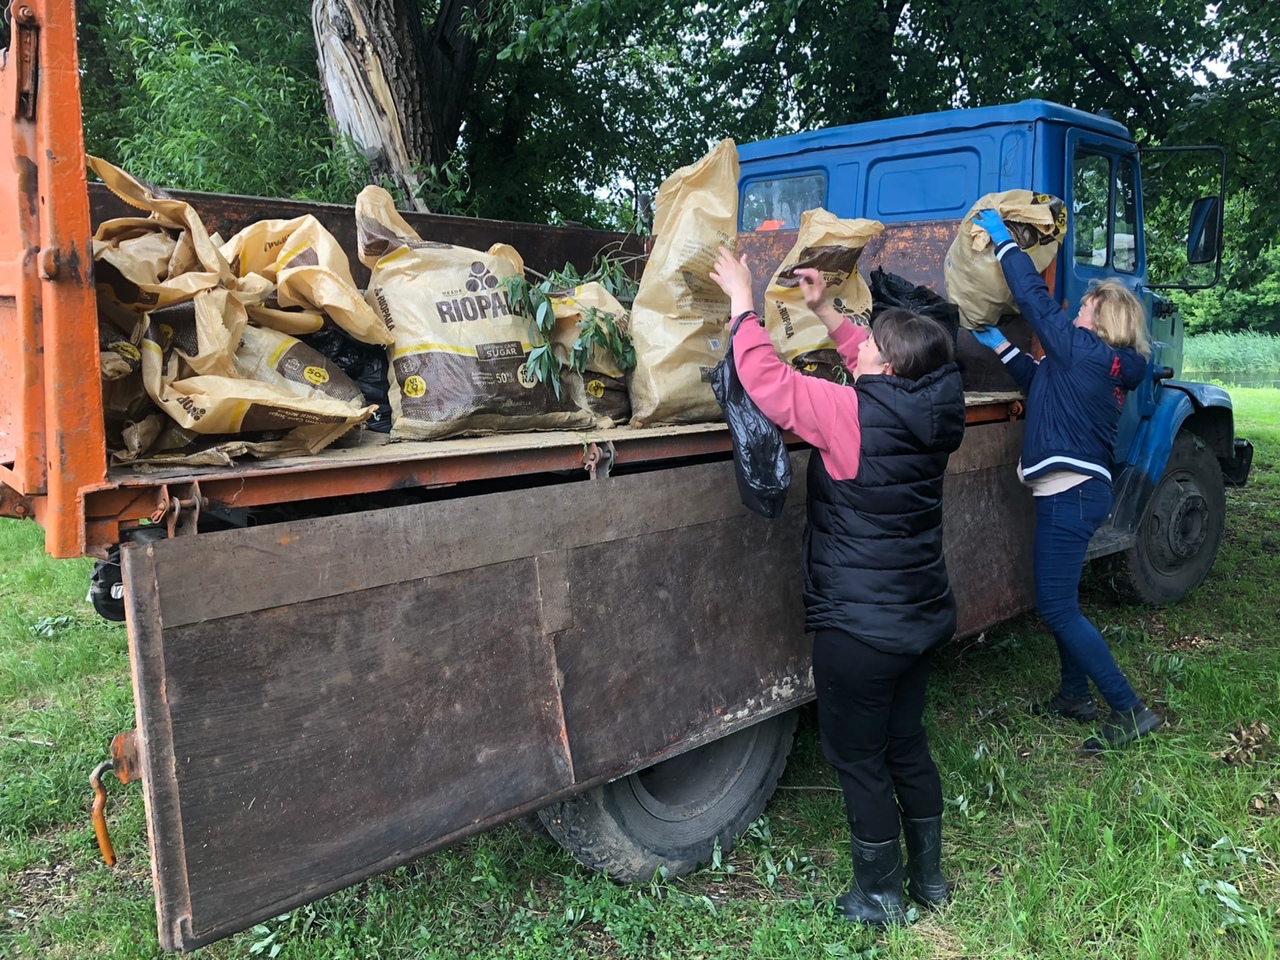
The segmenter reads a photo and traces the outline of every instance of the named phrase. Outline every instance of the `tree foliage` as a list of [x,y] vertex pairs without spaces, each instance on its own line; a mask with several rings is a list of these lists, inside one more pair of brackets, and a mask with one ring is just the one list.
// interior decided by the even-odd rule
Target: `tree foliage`
[[310,42],[308,5],[300,0],[229,0],[208,6],[182,0],[85,0],[79,9],[82,69],[82,96],[87,148],[156,183],[189,189],[348,202],[366,177],[361,160],[332,137],[314,66],[314,47]]
[[[663,177],[725,135],[744,141],[808,128],[1039,97],[1113,115],[1133,131],[1141,146],[1212,141],[1230,147],[1227,286],[1245,292],[1275,273],[1280,206],[1270,199],[1269,180],[1280,150],[1280,3],[1240,0],[1229,6],[1200,0],[1135,0],[1115,5],[1086,0],[925,0],[668,0],[404,0],[421,16],[424,110],[435,136],[420,158],[421,192],[431,209],[516,219],[628,227]],[[91,148],[177,186],[323,197],[350,201],[368,163],[334,138],[319,87],[308,0],[81,0],[80,8],[87,134]],[[1174,255],[1181,218],[1169,190],[1147,202],[1158,259]],[[1239,316],[1221,299],[1220,316]]]

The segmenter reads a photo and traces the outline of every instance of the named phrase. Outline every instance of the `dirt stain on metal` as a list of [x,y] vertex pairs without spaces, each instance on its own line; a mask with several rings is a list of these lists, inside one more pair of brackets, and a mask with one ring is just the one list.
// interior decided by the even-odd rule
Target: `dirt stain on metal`
[[19,191],[26,201],[28,217],[34,218],[38,215],[39,197],[39,185],[38,168],[34,161],[27,157],[21,156],[15,158],[18,176]]

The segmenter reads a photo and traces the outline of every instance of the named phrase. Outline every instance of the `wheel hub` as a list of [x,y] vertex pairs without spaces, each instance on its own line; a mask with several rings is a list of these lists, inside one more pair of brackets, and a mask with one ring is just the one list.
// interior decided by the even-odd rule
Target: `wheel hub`
[[1151,559],[1160,570],[1173,570],[1195,556],[1204,545],[1210,530],[1209,505],[1198,485],[1191,479],[1166,479],[1153,499],[1146,531],[1146,538]]
[[1187,559],[1195,555],[1204,543],[1207,535],[1208,527],[1207,519],[1208,509],[1207,500],[1196,490],[1180,483],[1181,493],[1168,524],[1167,531],[1170,550],[1180,559]]

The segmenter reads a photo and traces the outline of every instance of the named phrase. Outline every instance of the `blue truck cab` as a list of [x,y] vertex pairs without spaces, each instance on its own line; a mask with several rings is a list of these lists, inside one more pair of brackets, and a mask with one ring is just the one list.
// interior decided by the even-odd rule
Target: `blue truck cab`
[[[1095,537],[1090,556],[1117,554],[1132,593],[1148,603],[1174,602],[1200,583],[1211,566],[1224,529],[1225,483],[1242,484],[1247,478],[1253,447],[1235,437],[1230,397],[1221,387],[1180,381],[1183,330],[1180,315],[1148,282],[1148,251],[1144,233],[1141,152],[1127,128],[1113,119],[1038,99],[1015,104],[948,111],[811,131],[741,145],[739,232],[797,229],[802,211],[821,206],[840,217],[877,219],[901,237],[918,237],[917,256],[898,257],[890,268],[943,294],[940,231],[949,240],[972,205],[983,195],[1022,187],[1062,198],[1071,214],[1063,247],[1046,277],[1055,296],[1074,312],[1094,280],[1117,280],[1133,291],[1146,309],[1154,349],[1144,384],[1129,396],[1118,433],[1113,466],[1115,501],[1111,518]],[[1221,259],[1221,182],[1217,194],[1194,205],[1188,224],[1188,262]],[[961,359],[980,357],[981,349],[964,330],[956,346]],[[936,238],[928,254],[923,241],[931,233]],[[873,267],[864,253],[862,270]]]

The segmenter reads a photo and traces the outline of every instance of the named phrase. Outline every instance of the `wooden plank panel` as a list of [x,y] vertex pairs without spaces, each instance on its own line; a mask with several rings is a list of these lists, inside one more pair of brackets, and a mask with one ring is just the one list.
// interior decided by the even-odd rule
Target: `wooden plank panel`
[[[729,462],[717,462],[558,488],[519,491],[124,547],[123,551],[147,806],[163,945],[189,948],[441,846],[585,786],[630,772],[811,697],[808,639],[803,634],[800,562],[806,452],[793,454],[796,479],[784,517],[768,522],[741,507]],[[1013,473],[1020,424],[996,424],[972,430],[947,479],[946,541],[963,632],[981,628],[1029,597],[1029,500]]]
[[733,722],[807,700],[813,691],[809,674],[811,646],[804,633],[800,558],[805,506],[792,502],[777,521],[746,515],[578,549],[569,553],[574,624],[555,638],[566,724],[578,778],[585,779],[617,769],[621,763],[648,756],[686,740],[709,741]]
[[[572,784],[574,775],[565,749],[552,651],[542,631],[537,572],[531,559],[163,630],[162,639],[145,644],[144,656],[163,655],[163,685],[144,685],[140,698],[152,713],[143,740],[152,755],[152,729],[167,730],[172,742],[172,770],[151,769],[145,785],[153,806],[165,807],[165,843],[184,859],[161,872],[160,925],[180,948],[189,948],[418,856],[447,838]],[[169,899],[170,880],[185,880],[189,901],[182,911]]]
[[971,635],[1033,607],[1032,552],[1034,525],[1034,505],[1029,490],[1020,484],[1013,466],[1007,464],[947,475],[944,491],[944,552],[958,613],[957,636]]
[[[515,491],[332,517],[322,524],[303,521],[175,539],[156,545],[163,621],[170,627],[277,605],[284,605],[541,554],[550,548],[569,549],[745,514],[734,483],[732,462],[724,461],[597,481]],[[213,551],[225,555],[241,554],[247,559],[222,571],[218,591],[209,590],[204,579],[186,574],[207,562]],[[802,500],[802,482],[792,496]]]
[[122,549],[122,575],[128,587],[125,597],[128,611],[127,624],[136,721],[139,734],[140,765],[160,944],[163,950],[175,950],[190,938],[190,903],[173,745],[173,734],[165,683],[164,640],[160,621],[154,554],[131,545]]

